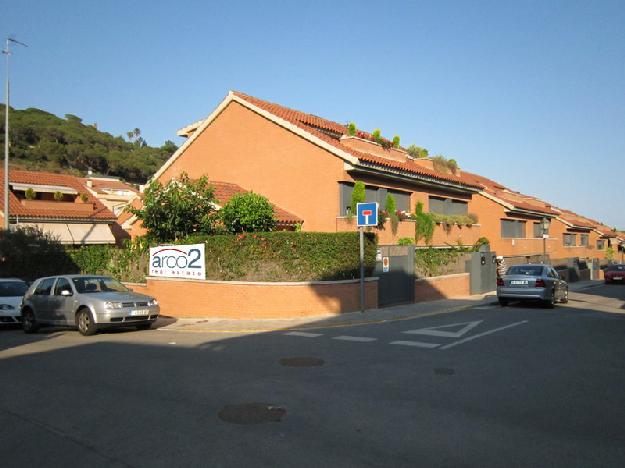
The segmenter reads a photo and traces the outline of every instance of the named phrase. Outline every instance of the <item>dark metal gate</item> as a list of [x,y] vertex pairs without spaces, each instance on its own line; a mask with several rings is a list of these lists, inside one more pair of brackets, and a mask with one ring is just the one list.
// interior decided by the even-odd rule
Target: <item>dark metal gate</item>
[[414,298],[415,276],[415,251],[414,246],[382,245],[378,247],[376,259],[376,266],[373,275],[379,277],[378,290],[378,300],[379,306],[386,306],[403,303],[413,302]]
[[470,290],[471,294],[480,294],[495,290],[497,277],[496,252],[474,252],[466,263],[466,271],[470,273]]

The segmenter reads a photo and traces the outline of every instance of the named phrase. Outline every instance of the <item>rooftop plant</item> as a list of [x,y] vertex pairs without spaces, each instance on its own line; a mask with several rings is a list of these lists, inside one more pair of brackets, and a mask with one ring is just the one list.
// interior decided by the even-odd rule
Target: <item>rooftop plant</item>
[[406,150],[411,157],[416,158],[424,158],[428,156],[428,150],[426,149],[413,144],[411,144]]
[[36,192],[31,188],[27,188],[25,191],[25,198],[29,200],[34,200],[36,197]]
[[357,129],[356,125],[354,122],[350,122],[347,127],[347,131],[349,136],[354,136],[356,135],[358,130]]
[[395,135],[393,138],[392,142],[392,146],[395,148],[399,148],[400,144],[400,137],[399,135]]
[[434,169],[435,171],[445,173],[449,173],[456,174],[459,168],[457,162],[453,159],[448,159],[441,155],[437,155],[432,158]]

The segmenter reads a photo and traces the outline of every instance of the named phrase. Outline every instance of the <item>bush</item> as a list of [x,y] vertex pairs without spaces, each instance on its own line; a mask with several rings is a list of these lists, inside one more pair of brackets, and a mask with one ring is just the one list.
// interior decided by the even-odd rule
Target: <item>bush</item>
[[400,137],[399,135],[395,135],[393,138],[392,142],[392,146],[395,148],[399,148],[400,144]]
[[464,265],[456,265],[470,249],[459,247],[455,247],[439,249],[429,247],[415,250],[415,272],[418,277],[426,277],[437,276],[444,273],[450,268],[454,268],[456,273],[465,271]]
[[431,244],[435,226],[434,216],[430,213],[423,212],[423,202],[417,202],[415,209],[415,243],[419,242],[422,238],[426,244]]
[[162,242],[166,242],[185,237],[194,232],[210,233],[213,229],[215,206],[214,190],[205,176],[197,180],[192,180],[184,173],[176,180],[171,180],[165,186],[157,181],[152,182],[144,193],[143,207],[139,209],[129,207],[128,211],[136,215],[148,232],[149,237]]
[[411,238],[403,237],[405,238],[399,238],[398,241],[398,245],[414,245],[414,240]]
[[251,193],[236,194],[223,206],[219,213],[219,218],[222,222],[226,231],[233,233],[250,232],[265,232],[270,231],[275,227],[276,221],[274,217],[273,208],[265,196],[249,192]]
[[393,234],[396,234],[398,226],[399,219],[397,214],[396,201],[394,196],[389,193],[386,198],[385,209],[391,221],[391,225]]
[[34,200],[36,197],[36,192],[31,188],[27,188],[25,192],[25,198],[29,200]]
[[64,195],[62,192],[58,191],[56,191],[55,193],[54,191],[53,197],[55,201],[61,201],[64,199]]
[[347,129],[348,135],[353,136],[355,136],[357,133],[357,128],[355,123],[354,122],[350,122],[347,127]]
[[411,144],[406,150],[409,155],[414,158],[424,158],[428,156],[428,150],[426,149],[413,144]]
[[364,203],[366,199],[366,195],[365,184],[361,181],[356,181],[352,193],[351,200],[350,215],[354,215],[356,212],[358,202],[359,203]]
[[26,280],[33,280],[43,276],[48,276],[61,273],[79,273],[79,268],[66,253],[64,247],[53,237],[35,228],[18,228],[7,231],[0,231],[0,277],[17,277]]

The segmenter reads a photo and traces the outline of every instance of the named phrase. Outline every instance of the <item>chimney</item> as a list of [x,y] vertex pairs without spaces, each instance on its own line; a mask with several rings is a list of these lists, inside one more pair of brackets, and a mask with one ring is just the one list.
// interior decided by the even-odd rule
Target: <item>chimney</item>
[[88,188],[92,188],[93,187],[93,183],[92,180],[88,180],[87,179],[86,184]]

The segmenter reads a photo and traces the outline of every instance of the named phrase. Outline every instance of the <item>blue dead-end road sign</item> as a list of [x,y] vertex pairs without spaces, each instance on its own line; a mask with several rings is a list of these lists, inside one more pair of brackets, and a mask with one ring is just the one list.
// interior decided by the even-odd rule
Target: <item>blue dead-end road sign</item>
[[378,203],[357,203],[357,226],[360,227],[373,226],[377,226],[378,222]]

